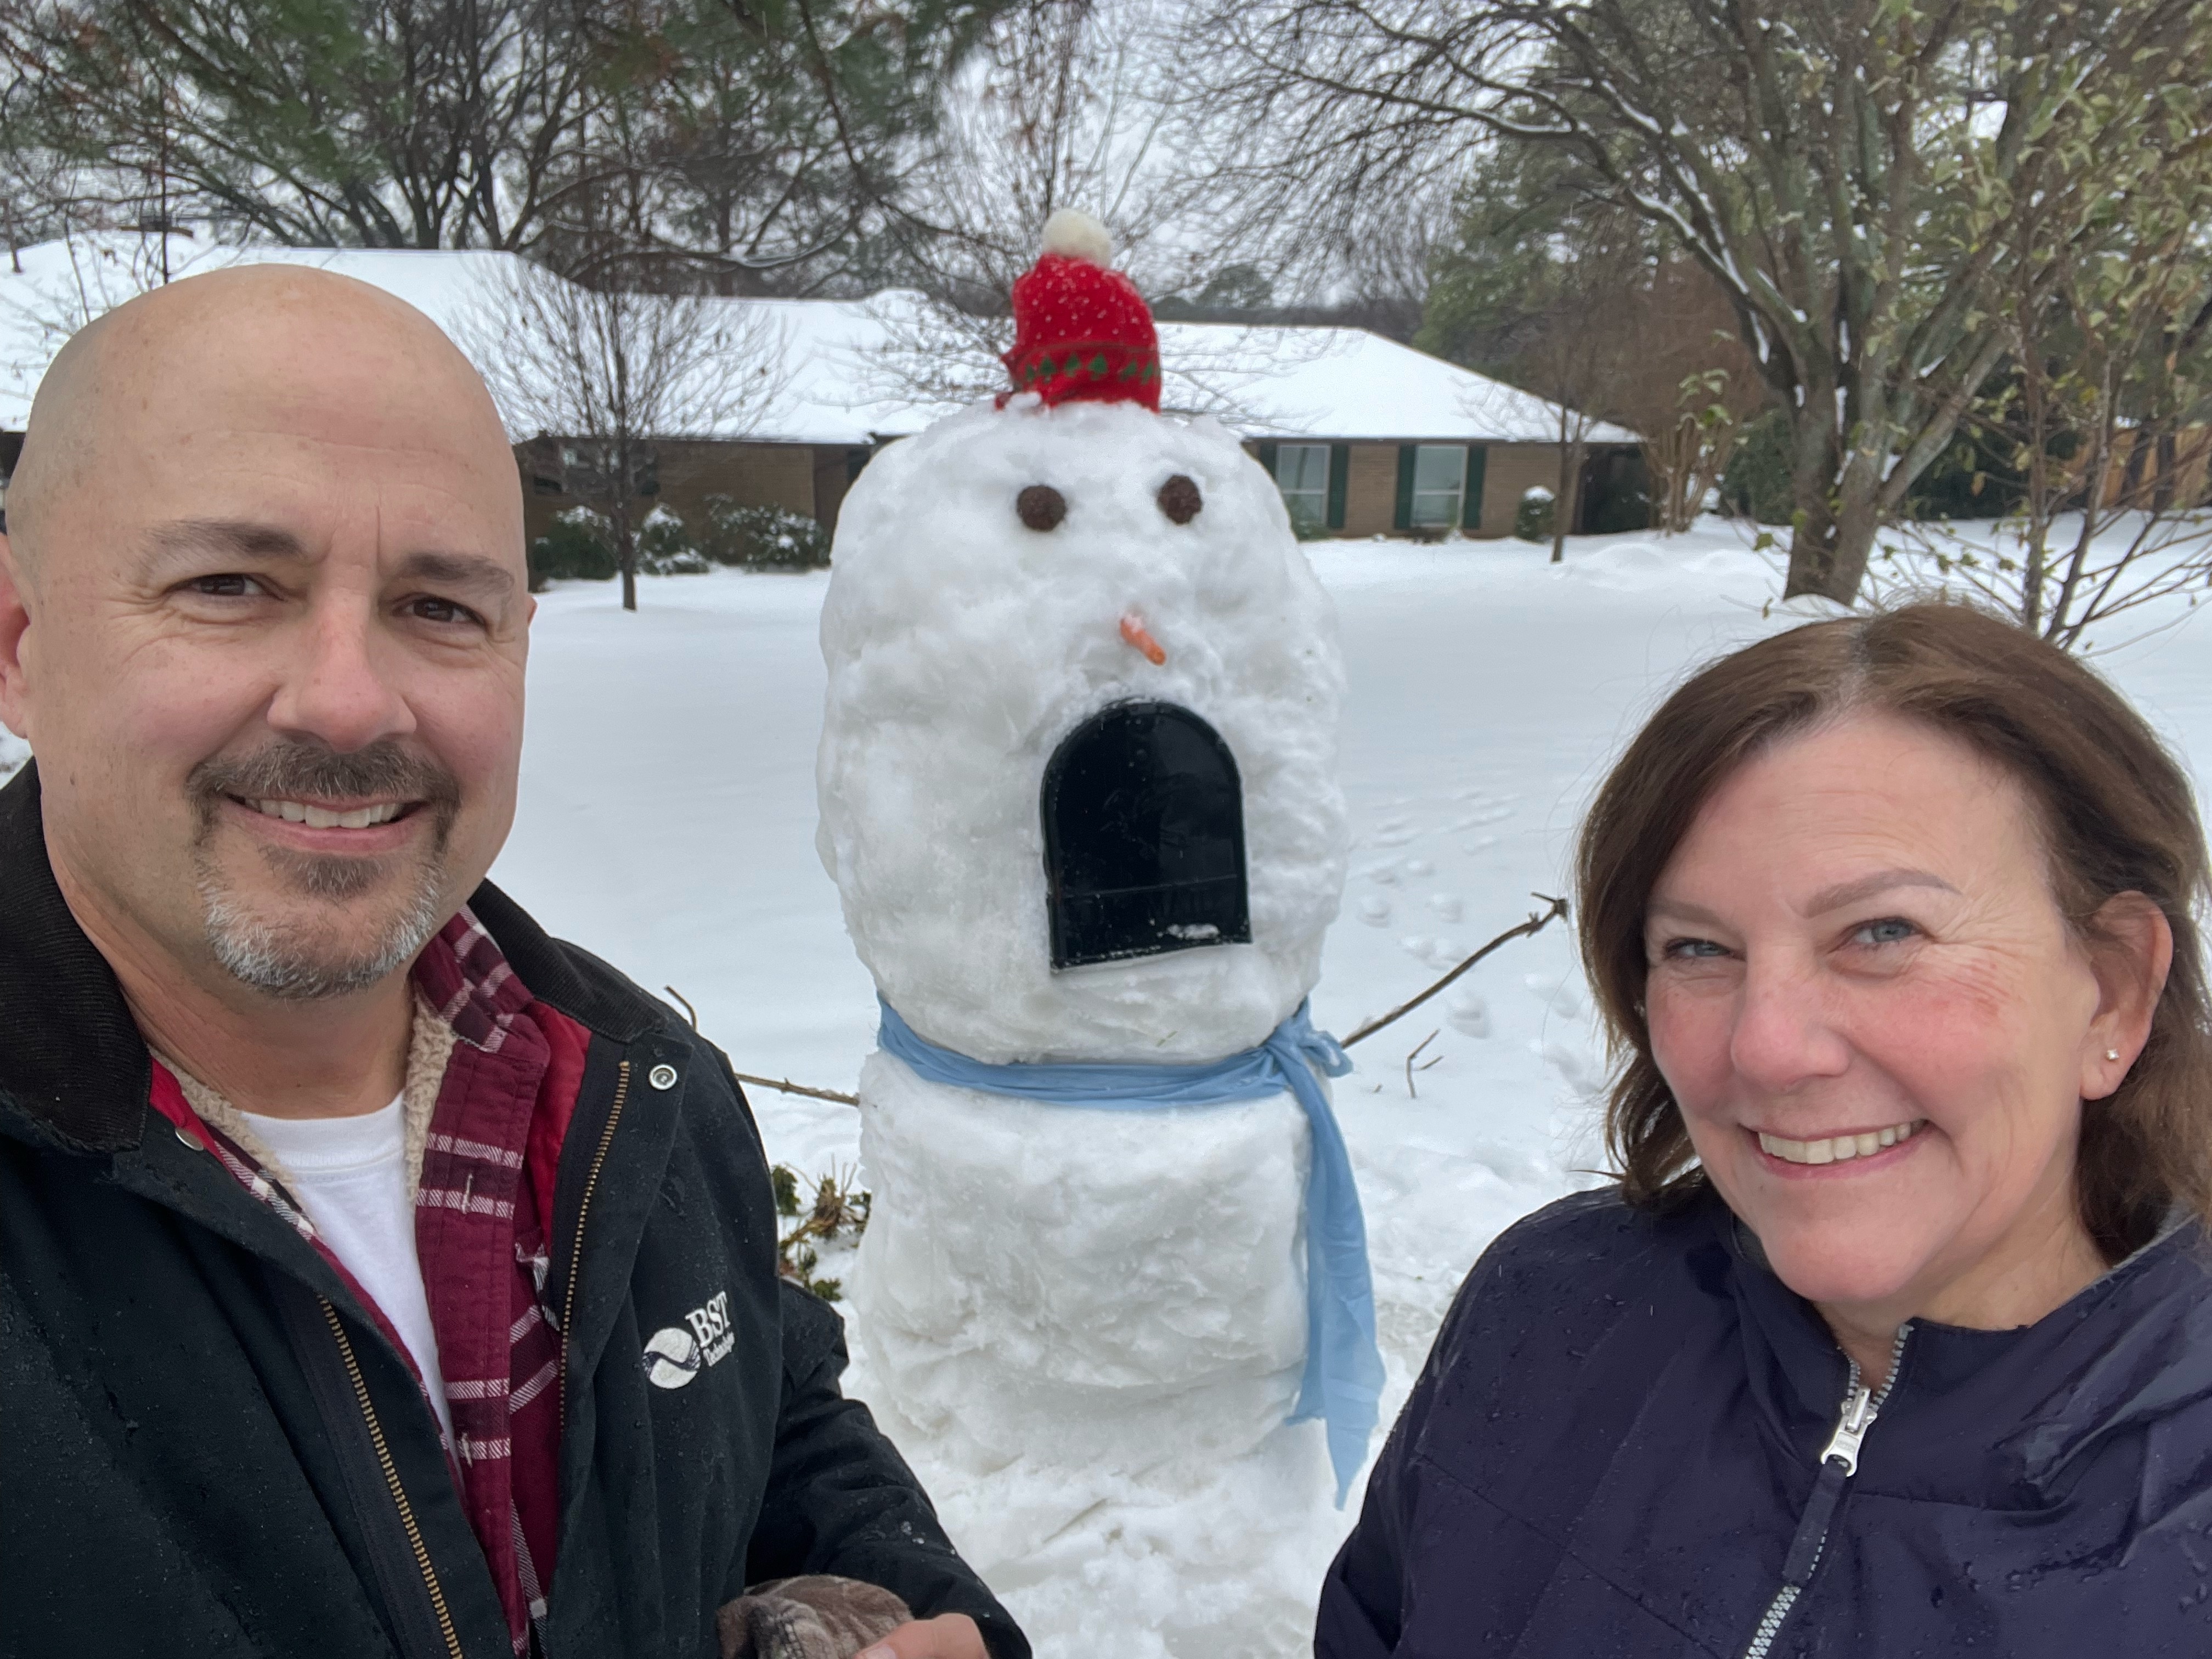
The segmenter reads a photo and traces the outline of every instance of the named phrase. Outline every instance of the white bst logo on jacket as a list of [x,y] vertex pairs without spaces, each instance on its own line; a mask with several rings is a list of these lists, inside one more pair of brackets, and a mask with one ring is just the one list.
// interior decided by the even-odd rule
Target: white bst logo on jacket
[[724,1291],[684,1316],[685,1324],[660,1328],[646,1342],[643,1358],[648,1380],[658,1387],[672,1390],[685,1386],[703,1370],[722,1361],[735,1346],[728,1310],[729,1293]]

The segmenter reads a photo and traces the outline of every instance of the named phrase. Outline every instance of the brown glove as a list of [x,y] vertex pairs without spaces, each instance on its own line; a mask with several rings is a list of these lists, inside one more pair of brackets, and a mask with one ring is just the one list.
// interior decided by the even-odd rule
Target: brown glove
[[744,1595],[723,1606],[716,1613],[721,1659],[848,1659],[913,1617],[899,1596],[874,1585],[835,1576],[805,1576],[767,1582],[750,1588]]

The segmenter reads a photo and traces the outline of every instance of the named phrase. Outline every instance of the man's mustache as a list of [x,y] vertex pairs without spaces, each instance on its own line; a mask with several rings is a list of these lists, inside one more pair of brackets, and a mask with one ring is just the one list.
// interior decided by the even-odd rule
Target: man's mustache
[[313,741],[282,738],[246,755],[212,757],[197,765],[187,777],[187,787],[206,815],[218,796],[253,800],[374,798],[420,803],[447,817],[459,804],[461,792],[456,777],[440,763],[389,738],[347,753]]

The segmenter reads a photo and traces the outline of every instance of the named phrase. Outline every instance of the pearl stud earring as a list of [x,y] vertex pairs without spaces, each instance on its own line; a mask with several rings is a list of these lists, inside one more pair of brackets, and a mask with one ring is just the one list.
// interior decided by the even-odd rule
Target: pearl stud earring
[[2120,1058],[2118,1051],[2115,1048],[2108,1048],[2106,1052],[2106,1059],[2109,1061],[2116,1061]]

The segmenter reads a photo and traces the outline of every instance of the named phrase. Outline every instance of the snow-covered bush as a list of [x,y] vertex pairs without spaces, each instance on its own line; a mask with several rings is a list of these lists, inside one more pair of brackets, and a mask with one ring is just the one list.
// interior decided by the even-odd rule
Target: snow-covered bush
[[1544,543],[1553,539],[1554,526],[1554,493],[1543,486],[1535,486],[1524,492],[1516,508],[1513,532],[1515,538],[1532,543]]
[[638,567],[641,573],[660,575],[708,573],[713,566],[694,544],[690,531],[679,515],[665,505],[656,505],[647,516],[638,535]]
[[1301,543],[1330,538],[1333,533],[1323,519],[1316,515],[1305,500],[1298,499],[1285,503],[1294,535]]
[[702,555],[714,563],[753,569],[797,570],[824,568],[830,563],[830,534],[815,519],[775,506],[741,506],[725,495],[707,496],[708,526],[699,543]]
[[566,579],[608,580],[618,574],[611,526],[605,516],[588,507],[577,506],[558,514],[548,532],[532,542],[526,555],[531,590],[541,591],[550,580]]

